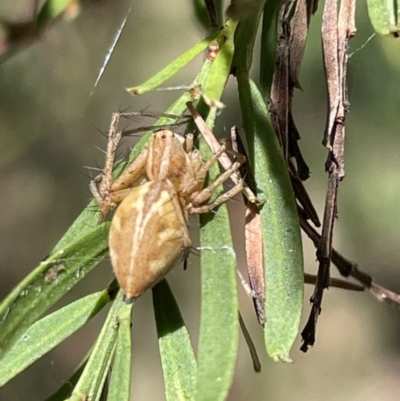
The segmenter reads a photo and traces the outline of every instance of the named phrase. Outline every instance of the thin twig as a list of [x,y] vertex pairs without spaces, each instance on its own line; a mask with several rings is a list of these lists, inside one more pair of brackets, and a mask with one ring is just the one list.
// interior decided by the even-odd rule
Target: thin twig
[[329,150],[328,158],[325,167],[329,175],[325,204],[321,239],[318,244],[317,255],[319,265],[317,279],[314,292],[311,298],[312,308],[309,319],[302,333],[303,342],[301,350],[306,352],[309,346],[313,345],[315,341],[316,324],[320,313],[324,290],[330,286],[330,265],[332,253],[332,241],[334,222],[337,215],[337,196],[339,183],[344,177],[344,150],[345,128],[345,113],[348,108],[347,91],[347,57],[346,53],[349,39],[354,35],[355,29],[354,16],[355,0],[342,0],[338,17],[337,12],[338,0],[327,0],[324,8],[322,24],[322,41],[325,70],[328,94],[328,113],[323,142]]
[[[340,273],[345,277],[351,277],[358,281],[364,288],[369,290],[378,300],[383,301],[393,306],[400,308],[400,295],[389,290],[375,283],[369,275],[359,270],[357,264],[351,261],[346,258],[333,248],[332,247],[331,261],[338,269]],[[301,227],[314,244],[317,247],[321,240],[321,236],[307,221],[301,211],[299,213]]]

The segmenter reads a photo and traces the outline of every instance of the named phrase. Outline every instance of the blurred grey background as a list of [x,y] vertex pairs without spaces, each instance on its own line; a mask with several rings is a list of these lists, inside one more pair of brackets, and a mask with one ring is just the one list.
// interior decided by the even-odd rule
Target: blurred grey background
[[[124,109],[162,111],[179,95],[175,92],[157,92],[133,98],[124,91],[124,87],[140,84],[177,56],[204,37],[205,33],[196,21],[189,1],[103,1],[91,1],[74,21],[58,20],[45,33],[40,41],[22,51],[0,66],[0,294],[2,298],[47,255],[91,198],[88,186],[90,172],[84,166],[102,166],[106,140],[96,129],[106,132],[112,112]],[[347,257],[355,261],[380,284],[400,293],[400,248],[399,244],[400,202],[400,39],[373,37],[364,3],[357,3],[357,35],[351,43],[349,66],[349,95],[351,110],[347,117],[346,160],[346,177],[339,190],[339,218],[336,224],[334,246]],[[275,364],[263,352],[263,334],[255,319],[250,299],[241,292],[242,312],[254,339],[262,362],[262,373],[255,375],[246,347],[242,340],[234,383],[228,400],[327,400],[397,400],[400,389],[400,311],[378,302],[368,293],[350,293],[330,288],[324,298],[315,347],[306,354],[299,352],[300,338],[292,351],[293,365]],[[306,185],[318,210],[322,214],[326,183],[324,168],[326,152],[321,143],[325,121],[326,99],[321,57],[320,34],[321,5],[317,15],[313,18],[301,75],[302,92],[297,90],[294,100],[295,117],[302,137],[300,145],[312,171],[312,176]],[[104,318],[103,312],[78,333],[0,390],[0,400],[43,400],[67,380],[96,337]],[[164,392],[150,292],[136,304],[133,319],[133,371],[132,400],[164,400]],[[177,268],[168,277],[196,345],[199,317],[199,274],[197,255],[192,255],[188,271]],[[101,289],[113,277],[109,263],[103,263],[58,304],[68,303],[85,293]],[[230,125],[241,125],[235,82],[232,78],[223,100],[228,106],[218,120],[217,134],[223,136]],[[29,20],[34,2],[3,0],[0,4],[0,20]],[[107,68],[92,96],[97,75],[118,28],[132,4],[132,10]],[[170,81],[167,86],[190,83],[201,62],[201,56]],[[304,237],[306,268],[309,273],[316,271],[315,250]],[[308,318],[311,287],[306,287],[304,321]],[[236,225],[239,253],[243,250],[240,220]]]

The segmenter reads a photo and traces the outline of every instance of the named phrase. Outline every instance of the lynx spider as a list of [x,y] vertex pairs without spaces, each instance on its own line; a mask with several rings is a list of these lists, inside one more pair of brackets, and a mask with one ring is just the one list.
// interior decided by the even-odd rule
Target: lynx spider
[[217,187],[231,177],[245,161],[245,157],[233,151],[236,159],[215,181],[204,187],[204,183],[208,170],[227,150],[223,143],[209,160],[204,162],[200,151],[193,148],[193,135],[189,134],[184,138],[169,130],[162,130],[153,133],[148,147],[142,151],[117,179],[112,180],[112,171],[117,147],[124,133],[118,130],[120,117],[128,117],[130,113],[113,113],[110,125],[104,172],[90,182],[90,189],[98,203],[101,214],[100,221],[104,221],[110,210],[116,208],[111,224],[109,239],[110,256],[114,271],[128,304],[164,278],[191,245],[191,241],[187,226],[190,214],[206,213],[243,190],[243,180],[237,181],[234,187],[211,202],[206,203]]

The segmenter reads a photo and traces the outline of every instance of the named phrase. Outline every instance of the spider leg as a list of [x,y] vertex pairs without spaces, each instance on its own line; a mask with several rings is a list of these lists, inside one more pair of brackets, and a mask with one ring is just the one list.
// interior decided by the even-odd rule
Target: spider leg
[[[218,197],[212,202],[206,205],[201,206],[201,204],[207,201],[211,196],[218,186],[222,184],[234,174],[247,159],[243,156],[236,152],[232,152],[236,155],[236,160],[230,165],[228,169],[221,174],[217,179],[199,192],[195,193],[187,207],[188,213],[206,213],[220,204],[231,198],[243,190],[243,180],[241,179],[237,182],[233,188]],[[226,151],[226,146],[222,145],[219,150],[208,162],[203,165],[204,168],[208,166],[208,170],[212,163],[216,161],[220,155]]]
[[232,198],[243,190],[243,180],[240,180],[236,185],[229,190],[218,197],[211,203],[200,206],[193,206],[193,204],[188,204],[188,212],[191,214],[198,214],[207,213],[221,204]]
[[107,195],[111,188],[112,182],[112,173],[115,157],[115,153],[121,138],[121,133],[117,131],[120,117],[120,113],[113,113],[108,134],[108,142],[107,146],[105,166],[102,174],[99,175],[92,180],[89,187],[94,197],[98,203],[101,214],[99,221],[101,223],[105,218],[112,206],[111,198]]

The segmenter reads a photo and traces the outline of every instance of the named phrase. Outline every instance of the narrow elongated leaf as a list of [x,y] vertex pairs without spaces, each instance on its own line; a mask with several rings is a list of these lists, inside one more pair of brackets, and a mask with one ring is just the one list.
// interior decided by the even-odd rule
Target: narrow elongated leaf
[[109,223],[105,223],[99,226],[92,227],[86,234],[73,240],[64,247],[51,255],[30,273],[7,297],[0,306],[0,342],[1,346],[0,356],[4,354],[26,330],[45,311],[81,280],[94,267],[107,255],[107,235]]
[[118,318],[119,325],[116,349],[111,378],[108,391],[107,401],[129,401],[130,397],[131,369],[132,358],[131,345],[131,308],[125,304],[120,310]]
[[187,401],[195,399],[196,381],[196,362],[189,335],[177,304],[166,280],[164,280],[153,288],[153,302],[158,334],[160,351],[165,384],[166,398],[169,401]]
[[244,127],[246,132],[250,158],[253,164],[257,185],[260,191],[259,197],[266,201],[261,207],[261,216],[264,245],[265,282],[266,288],[266,310],[265,341],[268,354],[276,360],[290,361],[289,352],[298,333],[303,300],[303,256],[299,222],[293,193],[287,169],[279,143],[271,124],[265,103],[255,83],[243,75],[238,78],[239,90]]
[[224,41],[220,48],[216,58],[211,68],[210,74],[204,84],[203,93],[204,98],[207,104],[212,105],[218,102],[221,97],[230,73],[234,49],[233,37],[237,24],[238,23],[231,20],[228,20],[223,32],[224,32]]
[[231,385],[237,353],[238,341],[238,324],[237,311],[238,307],[236,283],[236,256],[233,248],[228,215],[225,205],[221,205],[211,221],[203,216],[201,220],[203,227],[200,232],[201,242],[202,304],[198,359],[197,400],[224,400]]
[[[123,162],[116,170],[116,176],[125,168],[125,166],[134,160],[140,152],[142,150],[147,147],[153,131],[147,131],[142,137],[132,150],[129,155],[126,161]],[[189,92],[185,92],[166,110],[165,114],[179,115],[183,114],[186,109],[186,103],[194,100],[194,95]],[[192,87],[198,86],[202,86],[208,76],[214,60],[205,59],[201,69],[191,84]],[[154,126],[163,126],[175,123],[177,119],[166,117],[161,117],[155,122]]]
[[260,89],[264,98],[269,98],[270,94],[275,64],[278,40],[278,20],[280,7],[284,0],[268,0],[265,5],[262,20],[261,44],[260,59]]
[[33,324],[15,343],[13,347],[6,353],[0,365],[0,387],[2,386],[42,356],[48,352],[81,327],[96,314],[110,299],[107,291],[103,291],[92,294],[70,304]]
[[73,391],[69,401],[79,401],[87,399],[94,401],[98,401],[102,393],[106,377],[115,351],[119,328],[120,321],[120,317],[126,317],[128,312],[125,309],[131,310],[132,305],[125,304],[122,300],[122,292],[120,292],[117,297],[112,306],[98,338],[83,372],[76,386]]
[[[238,339],[238,321],[237,314],[238,304],[236,282],[236,255],[234,250],[231,236],[229,219],[226,205],[222,204],[214,213],[201,216],[200,244],[201,256],[202,292],[201,318],[198,359],[197,394],[196,400],[225,400],[232,382],[235,363],[237,355]],[[220,173],[216,165],[210,172],[210,182]],[[215,108],[207,121],[207,126],[211,127],[215,117]],[[201,147],[203,154],[210,155],[210,151],[204,143]]]
[[135,95],[140,95],[155,89],[178,72],[180,70],[208,47],[212,40],[215,40],[220,34],[220,32],[215,32],[201,42],[196,44],[190,49],[184,53],[147,81],[139,86],[127,88],[126,89],[130,94]]
[[233,63],[236,71],[236,76],[243,74],[247,74],[251,67],[253,58],[253,50],[256,37],[261,16],[261,13],[252,16],[246,20],[239,23],[236,31],[235,40],[235,51]]

